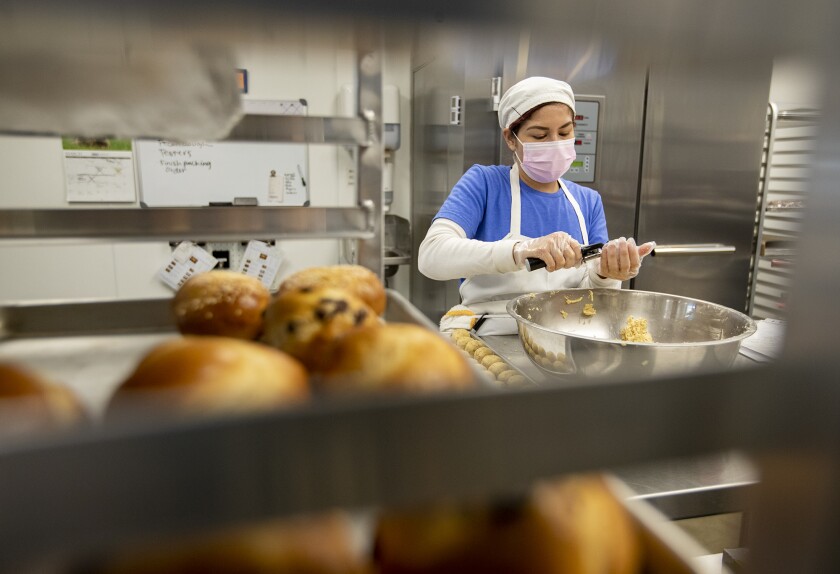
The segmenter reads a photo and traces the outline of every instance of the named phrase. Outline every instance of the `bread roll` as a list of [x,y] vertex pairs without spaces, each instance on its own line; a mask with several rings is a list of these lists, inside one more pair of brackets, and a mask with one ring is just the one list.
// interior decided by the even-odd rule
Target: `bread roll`
[[378,276],[367,268],[357,265],[336,265],[332,266],[314,267],[304,269],[289,276],[281,283],[278,294],[293,291],[307,291],[325,287],[332,287],[342,289],[349,292],[366,303],[377,315],[381,315],[385,310],[386,304],[386,294],[383,286]]
[[309,396],[308,374],[299,362],[285,353],[258,343],[223,337],[203,337],[187,336],[165,342],[152,349],[140,362],[132,374],[118,387],[109,405],[110,413],[116,409],[149,402],[175,412],[197,414],[244,411],[272,408],[304,400]]
[[336,342],[330,349],[331,360],[319,380],[325,389],[332,392],[397,391],[431,391],[468,388],[477,383],[467,360],[457,348],[437,333],[413,324],[389,323],[364,328],[349,334]]
[[299,291],[288,291],[278,294],[272,301],[266,311],[263,340],[267,344],[290,354],[302,362],[310,371],[317,372],[323,369],[325,361],[331,361],[329,354],[325,352],[326,346],[347,333],[365,326],[379,324],[379,319],[376,314],[369,306],[349,292],[339,289],[327,287],[318,289]]
[[371,571],[367,560],[353,544],[351,525],[348,516],[339,511],[321,515],[280,520],[251,527],[237,528],[215,534],[170,541],[163,545],[135,549],[109,560],[94,570],[102,574],[173,574],[196,573],[231,574],[363,574]]
[[8,434],[66,427],[81,422],[86,418],[86,414],[77,397],[69,388],[51,382],[32,371],[19,365],[8,363],[0,363],[0,434]]
[[451,506],[407,513],[386,513],[379,522],[376,535],[376,556],[380,574],[411,573],[437,574],[463,572],[538,574],[635,574],[642,571],[640,545],[633,522],[599,476],[576,476],[539,484],[532,489],[527,499],[480,507],[455,508]]
[[212,270],[192,277],[181,286],[173,299],[172,306],[178,330],[185,335],[211,335],[231,337],[250,340],[256,339],[262,331],[263,313],[270,299],[270,292],[257,278],[226,270]]

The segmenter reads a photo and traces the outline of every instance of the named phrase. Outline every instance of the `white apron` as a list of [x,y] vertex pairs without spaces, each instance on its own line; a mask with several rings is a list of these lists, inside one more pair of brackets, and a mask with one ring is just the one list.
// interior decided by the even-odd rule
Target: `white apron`
[[[550,273],[544,268],[529,272],[524,269],[512,273],[478,275],[464,280],[459,288],[463,305],[471,309],[478,316],[487,315],[477,332],[483,335],[517,334],[516,322],[506,311],[507,302],[514,297],[527,293],[578,287],[587,272],[587,267],[582,264],[579,268],[563,269]],[[511,199],[510,231],[503,239],[530,239],[520,234],[521,224],[521,202],[519,168],[515,163],[510,171]],[[559,185],[577,215],[582,235],[584,245],[589,243],[585,221],[579,205],[562,181],[558,180]]]

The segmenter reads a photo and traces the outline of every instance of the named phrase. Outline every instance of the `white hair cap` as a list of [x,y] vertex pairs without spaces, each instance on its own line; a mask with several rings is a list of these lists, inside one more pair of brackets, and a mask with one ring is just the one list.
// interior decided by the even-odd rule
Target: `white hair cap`
[[507,128],[520,117],[537,106],[548,103],[562,103],[568,105],[574,114],[575,110],[574,95],[571,86],[565,82],[545,77],[539,77],[535,76],[524,79],[510,87],[501,98],[498,111],[499,124],[502,129]]

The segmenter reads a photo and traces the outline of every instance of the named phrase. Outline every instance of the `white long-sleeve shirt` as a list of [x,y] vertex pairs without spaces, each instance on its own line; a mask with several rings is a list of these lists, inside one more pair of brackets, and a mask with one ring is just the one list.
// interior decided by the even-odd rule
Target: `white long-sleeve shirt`
[[[510,273],[520,270],[513,257],[513,248],[519,240],[507,239],[491,242],[467,239],[465,231],[456,223],[446,218],[438,218],[433,222],[420,246],[418,256],[418,268],[423,275],[435,280],[446,280],[466,278],[478,275]],[[620,288],[621,281],[599,277],[597,273],[597,261],[587,263],[588,270],[580,285],[569,287]]]

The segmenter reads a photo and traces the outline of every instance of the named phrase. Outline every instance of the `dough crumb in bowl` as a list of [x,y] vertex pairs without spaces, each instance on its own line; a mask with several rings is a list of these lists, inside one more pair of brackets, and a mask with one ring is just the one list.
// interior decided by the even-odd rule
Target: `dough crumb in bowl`
[[633,342],[653,342],[652,335],[648,332],[647,319],[641,318],[634,318],[632,315],[627,317],[626,326],[620,330],[620,337],[622,341]]

